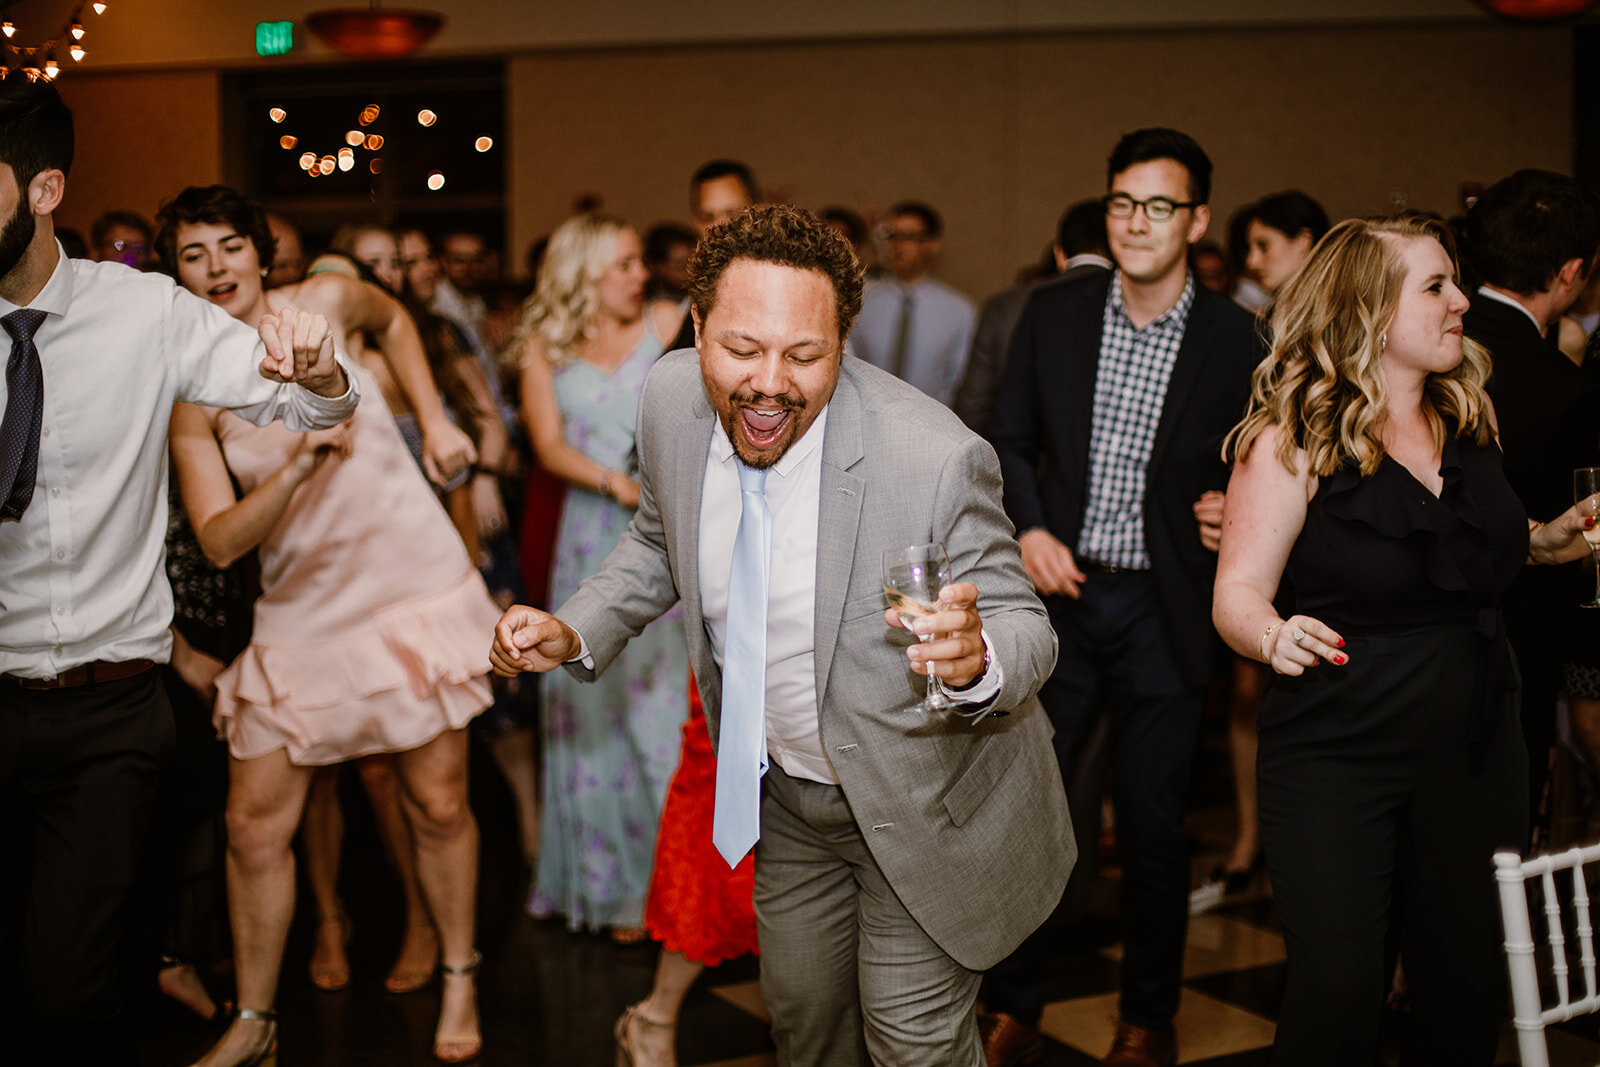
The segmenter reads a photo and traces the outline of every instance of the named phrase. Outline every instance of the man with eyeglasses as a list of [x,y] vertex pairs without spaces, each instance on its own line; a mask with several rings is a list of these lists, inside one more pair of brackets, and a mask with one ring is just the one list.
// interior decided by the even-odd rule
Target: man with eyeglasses
[[976,322],[974,301],[932,275],[942,244],[942,219],[930,205],[909,200],[891,207],[883,236],[887,250],[885,261],[892,277],[869,282],[852,339],[853,354],[890,372],[947,406],[951,403],[965,363]]
[[[1115,1067],[1164,1067],[1177,1059],[1172,1020],[1178,1008],[1190,878],[1184,822],[1190,770],[1216,645],[1209,614],[1221,509],[1201,506],[1204,493],[1225,488],[1228,472],[1220,457],[1220,442],[1245,409],[1251,371],[1261,354],[1251,315],[1193,281],[1186,253],[1208,228],[1211,162],[1195,140],[1176,130],[1153,128],[1127,134],[1110,154],[1104,209],[1114,272],[1082,282],[1042,288],[1030,299],[1015,332],[991,437],[1002,461],[1006,510],[1017,528],[1025,567],[1047,606],[1061,646],[1056,666],[1040,695],[1055,728],[1055,751],[1070,794],[1086,739],[1101,715],[1109,719],[1117,829],[1124,872],[1120,885],[1122,941],[1120,1020],[1106,1064]],[[1051,942],[1041,931],[988,975],[986,1053],[990,1065],[1016,1062],[1036,1046]]]

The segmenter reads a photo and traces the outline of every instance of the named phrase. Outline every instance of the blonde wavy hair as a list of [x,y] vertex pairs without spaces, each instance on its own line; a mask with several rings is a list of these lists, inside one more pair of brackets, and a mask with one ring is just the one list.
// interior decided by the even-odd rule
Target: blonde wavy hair
[[576,359],[579,345],[594,336],[598,305],[597,284],[615,261],[618,239],[629,224],[617,217],[600,213],[588,213],[572,217],[558,227],[551,236],[540,269],[535,291],[525,304],[517,335],[520,342],[534,335],[542,340],[546,359],[557,369]]
[[[1364,477],[1375,473],[1385,453],[1381,435],[1387,414],[1388,388],[1380,357],[1398,306],[1406,270],[1400,254],[1412,239],[1437,239],[1459,272],[1453,236],[1445,223],[1425,216],[1405,215],[1382,218],[1348,219],[1335,226],[1317,243],[1304,265],[1279,294],[1271,317],[1272,349],[1253,373],[1251,398],[1245,417],[1229,434],[1222,447],[1225,461],[1243,461],[1259,435],[1270,426],[1279,427],[1276,454],[1287,469],[1296,473],[1296,452],[1304,449],[1313,475],[1328,476],[1353,461]],[[1487,444],[1491,434],[1485,385],[1492,369],[1487,351],[1464,338],[1462,362],[1448,373],[1427,376],[1421,407],[1439,449],[1450,432],[1473,436],[1479,445]]]

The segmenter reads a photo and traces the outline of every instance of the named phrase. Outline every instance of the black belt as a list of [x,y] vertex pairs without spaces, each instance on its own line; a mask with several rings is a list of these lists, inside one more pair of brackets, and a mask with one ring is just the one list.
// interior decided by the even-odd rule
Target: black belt
[[1084,558],[1079,558],[1077,562],[1081,570],[1087,573],[1113,574],[1122,573],[1147,573],[1149,568],[1138,568],[1102,562]]
[[10,674],[0,675],[0,682],[29,690],[51,690],[124,680],[141,674],[153,668],[156,664],[148,658],[113,662],[97,661],[79,665],[53,677],[41,678],[22,677]]

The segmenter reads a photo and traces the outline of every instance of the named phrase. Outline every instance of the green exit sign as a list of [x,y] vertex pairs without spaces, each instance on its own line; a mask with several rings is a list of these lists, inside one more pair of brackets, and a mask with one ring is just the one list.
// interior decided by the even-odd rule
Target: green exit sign
[[293,49],[293,21],[288,21],[257,22],[255,38],[256,53],[260,56],[276,56],[288,54]]

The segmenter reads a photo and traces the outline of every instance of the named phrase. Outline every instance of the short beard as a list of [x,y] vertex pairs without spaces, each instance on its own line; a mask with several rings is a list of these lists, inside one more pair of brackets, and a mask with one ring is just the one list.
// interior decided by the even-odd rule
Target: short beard
[[0,279],[9,276],[28,250],[36,233],[36,222],[24,191],[17,207],[0,232]]
[[[779,462],[797,439],[794,435],[794,421],[807,407],[806,402],[783,397],[773,398],[758,394],[730,395],[730,410],[722,419],[724,430],[740,462],[753,469],[767,469]],[[763,402],[788,410],[791,414],[791,421],[788,428],[790,435],[783,445],[770,454],[763,454],[748,459],[741,451],[742,436],[738,433],[739,407],[754,407]]]

